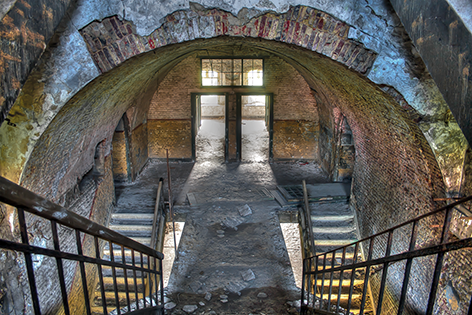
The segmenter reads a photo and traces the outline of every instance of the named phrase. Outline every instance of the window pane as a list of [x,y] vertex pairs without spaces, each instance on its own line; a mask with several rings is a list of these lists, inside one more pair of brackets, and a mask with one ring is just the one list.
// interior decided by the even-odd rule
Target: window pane
[[224,86],[231,86],[232,84],[232,73],[222,73],[222,80],[221,85]]
[[222,73],[221,60],[216,59],[212,59],[211,62],[212,71],[214,71],[218,73]]
[[241,73],[242,71],[241,66],[242,68],[242,60],[240,59],[234,59],[233,62],[233,71],[236,73]]
[[263,86],[263,59],[202,59],[202,86],[239,86],[243,85],[248,86]]
[[239,71],[239,73],[234,73],[233,76],[233,85],[237,86],[241,86],[242,84],[242,75]]
[[222,72],[227,73],[231,73],[232,71],[232,60],[230,59],[224,59],[223,61],[222,59],[223,69],[222,67]]
[[253,61],[252,59],[244,59],[243,62],[243,72],[246,73],[252,70],[253,66],[252,67]]
[[210,71],[211,69],[210,64],[210,60],[208,59],[202,59],[202,72],[205,71]]
[[263,69],[263,60],[261,59],[254,59],[253,62],[253,70],[257,70],[262,71]]

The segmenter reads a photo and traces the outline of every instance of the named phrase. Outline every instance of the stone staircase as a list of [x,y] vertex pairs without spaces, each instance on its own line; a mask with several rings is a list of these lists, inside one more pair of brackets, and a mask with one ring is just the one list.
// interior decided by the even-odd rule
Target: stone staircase
[[[117,205],[112,216],[108,227],[113,230],[119,233],[145,245],[150,247],[153,216],[157,185],[153,185],[152,189],[147,187],[142,187],[137,189],[131,185],[125,185],[121,187],[117,185]],[[130,304],[143,299],[146,281],[142,276],[141,272],[136,272],[136,285],[134,279],[133,271],[127,271],[126,278],[123,269],[117,268],[113,271],[111,267],[103,267],[103,277],[107,310],[108,313],[116,309],[116,298],[114,290],[113,272],[116,276],[116,285],[118,289],[118,297],[120,309],[126,306],[129,298]],[[142,264],[146,267],[148,263],[147,257],[141,257],[129,250],[113,245],[112,250],[108,244],[106,244],[103,251],[103,259],[109,260],[112,253],[114,261],[122,263],[124,259],[127,264],[132,264],[134,258],[135,264],[139,266]],[[103,301],[99,283],[95,291],[95,296],[92,302],[92,314],[96,315],[103,314]],[[128,286],[129,295],[126,294],[126,282]]]
[[[310,203],[311,218],[315,243],[315,251],[316,255],[321,254],[347,244],[357,241],[357,226],[353,211],[350,209],[347,201],[342,202]],[[358,315],[362,297],[360,293],[364,283],[364,273],[356,272],[354,279],[352,300],[351,305],[351,312]],[[335,274],[332,289],[332,294],[330,298],[329,293],[329,284],[330,276],[327,274],[324,279],[323,298],[325,300],[331,299],[331,305],[336,305],[337,303],[340,282],[339,274]],[[349,294],[351,282],[351,271],[345,271],[343,276],[340,299],[340,306],[346,309],[348,305]],[[323,264],[326,263],[326,268],[331,267],[332,263],[332,255],[328,255],[325,263],[322,258],[319,261],[319,269],[323,269]],[[345,258],[347,262],[352,262],[354,255],[354,248],[349,248],[346,252]],[[335,255],[334,266],[339,266],[342,261],[342,253],[341,251]],[[317,287],[318,297],[322,289],[323,279],[317,279],[316,287]],[[362,258],[359,252],[358,260]],[[365,314],[370,314],[366,309]]]

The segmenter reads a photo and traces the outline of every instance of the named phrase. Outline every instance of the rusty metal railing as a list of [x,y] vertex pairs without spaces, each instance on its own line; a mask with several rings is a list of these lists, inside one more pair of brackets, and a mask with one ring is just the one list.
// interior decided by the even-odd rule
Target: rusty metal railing
[[[412,265],[415,260],[427,257],[433,262],[434,268],[427,283],[431,285],[426,290],[429,294],[422,314],[431,315],[435,308],[441,273],[446,254],[459,250],[467,250],[469,257],[472,253],[472,238],[459,239],[449,235],[452,215],[455,207],[471,200],[472,195],[439,209],[413,219],[374,235],[316,256],[304,259],[303,268],[301,310],[301,314],[351,314],[355,279],[361,277],[362,288],[358,288],[361,294],[358,314],[364,314],[366,307],[369,278],[376,271],[381,270],[382,275],[373,303],[373,310],[375,315],[388,314],[404,314],[407,304],[407,293],[411,291]],[[388,279],[388,269],[402,262],[403,278],[398,290],[390,289],[389,294],[393,292],[398,303],[394,312],[390,309],[382,314]],[[469,296],[460,298],[465,306],[462,314],[472,315],[472,291]],[[347,306],[340,306],[343,281],[347,282],[349,289],[347,300]],[[359,257],[362,245],[366,250],[367,254],[364,261]],[[407,248],[397,245],[402,242],[408,244]],[[429,272],[425,266],[420,272]],[[395,237],[404,238],[398,243]],[[424,237],[425,232],[429,237]]]
[[[70,280],[66,278],[64,262],[75,262],[79,269],[81,290],[86,315],[92,314],[91,299],[91,286],[96,284],[90,282],[92,278],[98,278],[101,294],[103,314],[108,314],[103,276],[103,268],[112,269],[116,314],[151,314],[162,313],[163,290],[159,290],[158,283],[163,289],[162,268],[163,254],[157,251],[83,217],[45,199],[26,189],[0,177],[0,202],[16,207],[21,238],[21,242],[0,239],[0,248],[7,250],[23,253],[26,271],[29,283],[31,303],[35,314],[41,314],[41,301],[43,297],[38,292],[38,285],[36,278],[40,272],[57,273],[59,281],[60,293],[58,300],[66,315],[71,314],[69,297],[71,289]],[[45,231],[49,225],[52,236],[52,246],[41,246],[31,245],[29,228],[34,220],[41,221]],[[32,256],[40,256],[53,258],[56,263],[56,268],[39,269],[34,265]],[[116,273],[119,269],[125,274],[126,303],[119,303],[124,301],[118,297],[118,289]],[[137,283],[149,277],[154,278],[148,291],[140,294],[140,303],[138,303]],[[131,303],[130,294],[132,290],[128,287],[128,274],[132,274],[136,299],[135,303]],[[101,251],[106,243],[109,247],[110,254],[108,259],[102,258]],[[121,249],[122,257],[120,261],[113,256],[114,248]],[[64,246],[64,241],[59,236],[68,237],[73,240]],[[126,260],[125,251],[131,251],[131,257]],[[139,257],[139,262],[135,261],[135,257]],[[47,292],[49,296],[55,292]]]
[[305,180],[302,181],[304,203],[299,208],[299,213],[298,217],[299,219],[299,223],[303,232],[302,234],[303,240],[302,244],[304,248],[302,254],[304,258],[313,256],[316,253],[315,248],[315,244],[312,224],[311,217],[311,213],[309,205],[308,194]]

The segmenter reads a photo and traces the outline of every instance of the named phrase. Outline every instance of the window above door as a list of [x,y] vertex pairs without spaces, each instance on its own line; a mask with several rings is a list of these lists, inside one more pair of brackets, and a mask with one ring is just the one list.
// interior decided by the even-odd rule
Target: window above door
[[221,58],[223,59],[201,59],[202,76],[201,78],[202,86],[264,86],[263,73],[263,59]]

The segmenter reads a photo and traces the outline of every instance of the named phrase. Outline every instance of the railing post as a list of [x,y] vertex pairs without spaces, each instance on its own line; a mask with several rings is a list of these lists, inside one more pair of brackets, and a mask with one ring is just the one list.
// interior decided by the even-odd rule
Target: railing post
[[[311,259],[315,259],[315,267],[313,271],[314,273],[314,277],[313,296],[313,308],[315,308],[315,300],[317,292],[317,288],[318,272],[319,260],[318,255]],[[309,285],[311,290],[311,273],[309,279]],[[311,268],[313,264],[311,262],[310,267]],[[307,293],[310,294],[310,293],[311,292]]]
[[[348,304],[346,312],[348,314],[350,313],[351,305],[352,301],[353,289],[355,277],[355,267],[353,267],[351,273],[351,278],[349,294],[348,299]],[[353,265],[357,262],[357,258],[359,246],[359,242],[358,241],[355,245],[353,260]]]
[[[437,254],[437,258],[433,275],[433,279],[430,292],[426,313],[428,315],[432,315],[436,297],[442,266],[445,253],[443,252]],[[449,206],[446,211],[441,237],[440,244],[444,244],[447,239],[447,231],[448,233],[452,215],[452,210]]]
[[[115,266],[112,266],[112,272],[113,282],[115,297],[115,301],[117,309],[117,314],[120,315],[121,313],[119,302],[118,290],[117,283],[116,274],[116,270]],[[113,242],[109,241],[110,255],[110,261],[113,262],[115,261],[114,258]],[[126,270],[123,271],[126,272]],[[105,303],[107,302],[105,301],[104,301]]]
[[161,301],[161,305],[164,305],[164,290],[163,273],[163,267],[162,260],[159,260],[160,280],[160,291]]
[[[326,261],[327,255],[328,254],[324,253],[323,258],[323,262],[322,279],[321,285],[320,298],[320,309],[322,309],[323,300],[324,290],[325,273],[326,267]],[[317,283],[314,284],[317,286]]]
[[[399,315],[403,314],[403,312],[406,302],[406,295],[408,286],[413,258],[408,258],[406,263],[402,288],[399,305],[398,312],[397,314]],[[417,226],[417,221],[414,221],[413,223],[411,235],[410,240],[409,251],[411,251],[415,249],[418,231]]]
[[306,306],[305,303],[305,286],[306,280],[305,280],[307,276],[306,271],[306,267],[307,259],[303,259],[302,264],[302,276],[301,295],[301,308],[303,309],[304,306]]
[[[135,300],[138,301],[139,299],[138,291],[137,280],[136,270],[134,268],[133,270],[133,274],[135,293]],[[134,249],[131,249],[132,263],[133,267],[136,267],[135,258],[135,253]],[[139,309],[139,303],[136,303],[136,308]]]
[[[84,296],[86,311],[87,315],[91,315],[90,297],[89,295],[87,281],[85,267],[85,263],[82,261],[80,261],[79,264],[81,276],[82,284],[82,288]],[[83,253],[81,240],[80,231],[76,229],[75,232],[76,232],[76,236],[77,252],[79,256],[84,256]],[[84,234],[84,238],[85,240],[85,236]]]
[[[102,300],[103,301],[102,305],[104,314],[108,314],[107,307],[106,302],[105,304],[106,298],[104,284],[102,266],[99,264],[96,265],[98,266],[99,282]],[[100,252],[98,238],[96,235],[94,238],[95,247],[96,251],[96,258],[100,260]]]
[[[67,290],[65,284],[65,280],[63,266],[62,259],[58,257],[56,257],[56,263],[58,271],[59,280],[61,291],[62,298],[63,302],[64,312],[67,315],[71,314],[70,313],[67,295]],[[55,250],[60,251],[60,247],[58,235],[57,230],[57,224],[55,221],[51,221],[51,228]]]
[[[331,299],[332,289],[334,273],[335,272],[331,271],[330,280],[329,290],[328,301],[328,305],[327,309],[329,312],[329,310],[331,306]],[[336,251],[333,251],[332,256],[331,269],[335,268],[334,267],[335,259],[335,255]]]
[[[340,273],[339,285],[338,290],[338,296],[336,306],[336,312],[339,312],[340,304],[342,290],[342,286],[344,270],[343,268]],[[345,265],[345,259],[347,247],[345,246],[344,245],[343,250],[341,263],[341,267]]]
[[[30,253],[24,253],[25,260],[27,271],[32,300],[33,302],[33,308],[36,315],[40,315],[41,313],[40,309],[40,305],[37,291],[35,278],[33,265],[32,258]],[[21,208],[17,208],[18,217],[22,242],[24,244],[29,245],[27,229],[25,218],[24,210]]]
[[121,245],[121,250],[122,260],[124,275],[124,281],[126,298],[128,310],[130,310],[130,298],[129,294],[128,281],[126,263],[126,259],[124,247],[125,246]]
[[[382,273],[381,285],[379,291],[379,295],[376,314],[381,314],[383,300],[385,288],[386,286],[386,282],[389,264],[388,263],[384,263],[384,265]],[[390,230],[388,236],[387,246],[385,256],[386,257],[390,256],[392,243],[393,239],[393,230]]]
[[[370,265],[369,265],[365,267],[364,287],[363,285],[363,287],[362,298],[359,315],[363,315],[366,301],[368,284],[370,275]],[[374,243],[375,237],[372,237],[370,240],[368,256],[367,260],[368,262],[372,260],[372,258]]]

